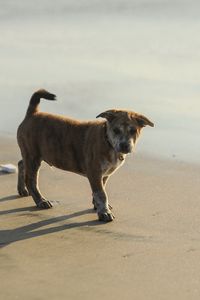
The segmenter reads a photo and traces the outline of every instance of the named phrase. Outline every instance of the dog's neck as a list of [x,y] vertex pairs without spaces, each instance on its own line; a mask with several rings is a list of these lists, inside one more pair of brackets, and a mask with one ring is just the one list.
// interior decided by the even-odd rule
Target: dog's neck
[[112,150],[116,153],[117,157],[120,161],[123,161],[124,160],[126,155],[122,153],[118,152],[117,153],[109,139],[107,132],[107,128],[106,123],[104,128],[105,128],[104,136],[105,134],[105,140],[106,142]]

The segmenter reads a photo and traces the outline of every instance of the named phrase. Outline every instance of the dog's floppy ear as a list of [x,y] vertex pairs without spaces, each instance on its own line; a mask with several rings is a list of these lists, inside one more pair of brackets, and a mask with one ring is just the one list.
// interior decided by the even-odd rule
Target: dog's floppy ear
[[147,125],[153,127],[154,127],[154,123],[153,123],[146,117],[143,115],[138,114],[134,115],[134,120],[135,118],[138,124],[141,128],[147,126]]
[[97,116],[95,117],[97,118],[101,117],[106,119],[111,122],[116,116],[117,111],[115,110],[108,110],[104,112],[103,112]]

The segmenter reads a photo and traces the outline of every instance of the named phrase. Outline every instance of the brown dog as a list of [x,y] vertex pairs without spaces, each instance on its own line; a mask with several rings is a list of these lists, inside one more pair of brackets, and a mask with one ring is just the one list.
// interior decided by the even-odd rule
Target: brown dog
[[108,198],[105,191],[105,185],[109,177],[117,168],[123,164],[127,154],[133,151],[134,146],[142,128],[147,125],[154,127],[153,123],[144,116],[131,111],[119,110],[107,110],[96,117],[106,118],[106,121],[100,121],[82,122],[60,116],[39,112],[38,107],[41,98],[51,100],[55,100],[55,95],[43,90],[39,90],[32,95],[28,109],[25,118],[18,128],[17,137],[22,156],[22,160],[18,164],[19,169],[18,178],[18,191],[21,196],[26,196],[31,195],[39,208],[48,208],[52,207],[51,202],[46,200],[41,194],[38,188],[37,182],[38,173],[42,160],[58,168],[76,173],[87,177],[90,183],[93,194],[93,201],[94,207],[97,211],[99,220],[107,222],[113,220],[114,216],[111,211],[111,207],[108,203]]

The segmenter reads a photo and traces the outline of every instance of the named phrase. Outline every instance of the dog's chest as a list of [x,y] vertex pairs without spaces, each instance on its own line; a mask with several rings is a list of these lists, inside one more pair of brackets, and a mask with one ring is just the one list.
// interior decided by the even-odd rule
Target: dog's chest
[[104,176],[108,176],[112,174],[115,171],[122,165],[123,165],[124,161],[125,161],[125,157],[123,155],[119,154],[117,155],[113,154],[110,159],[111,160],[107,160],[107,159],[102,162],[102,172]]

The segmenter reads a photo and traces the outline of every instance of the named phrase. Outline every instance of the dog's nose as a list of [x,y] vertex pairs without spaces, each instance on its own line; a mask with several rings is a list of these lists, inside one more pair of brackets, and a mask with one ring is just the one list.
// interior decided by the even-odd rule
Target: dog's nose
[[122,153],[126,153],[125,154],[130,152],[130,148],[128,143],[124,142],[121,142],[120,145],[120,150]]

